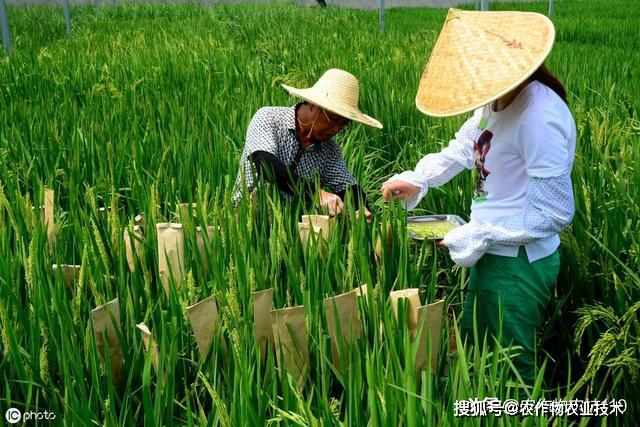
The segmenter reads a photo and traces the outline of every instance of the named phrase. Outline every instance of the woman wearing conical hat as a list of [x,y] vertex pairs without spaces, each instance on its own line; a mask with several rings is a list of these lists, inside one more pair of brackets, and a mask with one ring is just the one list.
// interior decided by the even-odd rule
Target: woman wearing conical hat
[[535,333],[542,323],[542,315],[552,296],[559,268],[559,233],[570,225],[574,214],[574,201],[570,175],[574,159],[576,136],[575,122],[567,104],[565,88],[543,64],[552,47],[554,36],[554,25],[543,15],[519,12],[467,12],[451,9],[423,74],[416,100],[418,108],[427,115],[445,117],[473,111],[473,115],[463,125],[444,150],[424,157],[414,169],[394,176],[382,186],[382,197],[400,199],[407,209],[413,209],[431,187],[440,187],[465,169],[472,169],[476,176],[476,186],[471,207],[471,222],[449,232],[440,243],[458,265],[471,268],[462,322],[462,331],[472,338],[474,311],[479,334],[498,335],[500,310],[504,310],[502,321],[502,344],[522,345],[523,351],[514,364],[525,381],[532,385],[535,375]]
[[[312,87],[301,89],[282,85],[289,92],[303,101],[291,107],[263,107],[256,112],[249,125],[233,197],[235,205],[242,199],[243,184],[249,192],[257,188],[256,176],[277,185],[283,196],[288,198],[299,197],[309,200],[313,198],[319,190],[319,204],[327,209],[331,215],[339,215],[343,208],[343,199],[348,191],[353,192],[355,208],[369,219],[371,214],[367,208],[364,193],[345,164],[340,148],[334,137],[352,121],[382,129],[381,123],[361,112],[358,107],[359,82],[351,73],[337,69],[329,69]],[[326,189],[317,189],[314,184],[315,175],[319,177],[320,185]]]

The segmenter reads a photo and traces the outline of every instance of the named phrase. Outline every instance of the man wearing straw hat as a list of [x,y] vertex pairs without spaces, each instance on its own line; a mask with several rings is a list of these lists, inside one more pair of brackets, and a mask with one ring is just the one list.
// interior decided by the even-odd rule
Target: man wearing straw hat
[[364,194],[345,164],[340,147],[333,137],[353,120],[377,128],[382,128],[381,123],[361,112],[358,107],[359,83],[354,76],[344,70],[330,69],[323,74],[313,87],[301,89],[282,84],[287,91],[303,101],[292,107],[263,107],[256,112],[248,127],[245,144],[240,163],[233,200],[236,205],[242,197],[242,180],[250,192],[256,185],[254,174],[276,185],[284,196],[288,198],[299,196],[309,200],[316,195],[315,177],[319,178],[320,185],[331,191],[319,190],[319,204],[327,209],[332,216],[342,213],[344,197],[347,191],[353,192],[356,210],[362,205],[362,210],[368,219],[371,215],[364,202]]
[[502,321],[502,345],[522,345],[522,354],[513,361],[524,381],[531,385],[535,377],[535,330],[541,326],[543,313],[551,299],[559,268],[559,233],[570,225],[574,214],[574,201],[570,175],[574,159],[576,136],[575,122],[567,104],[565,88],[543,65],[554,42],[554,27],[550,20],[541,14],[517,12],[468,12],[451,9],[423,74],[416,99],[417,106],[425,114],[436,117],[446,117],[474,111],[444,150],[425,156],[413,170],[393,176],[382,187],[382,197],[400,199],[407,209],[414,208],[430,188],[443,185],[464,169],[473,169],[476,175],[476,186],[471,208],[471,222],[450,231],[439,245],[448,248],[453,260],[459,265],[471,268],[461,330],[473,339],[474,315],[480,338],[486,333],[498,337],[500,310],[504,310]]

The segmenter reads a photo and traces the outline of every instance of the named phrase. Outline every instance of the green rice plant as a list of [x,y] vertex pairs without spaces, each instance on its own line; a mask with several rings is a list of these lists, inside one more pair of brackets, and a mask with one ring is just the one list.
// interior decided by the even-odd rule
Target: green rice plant
[[[454,267],[445,250],[407,238],[406,215],[399,206],[381,201],[379,187],[392,174],[413,167],[422,156],[445,146],[465,118],[438,119],[425,117],[413,105],[419,78],[447,11],[439,9],[389,9],[384,33],[379,32],[376,12],[333,8],[321,10],[290,5],[121,5],[72,8],[74,37],[66,38],[62,9],[54,6],[9,7],[15,56],[0,59],[0,408],[53,411],[59,424],[150,425],[544,425],[631,424],[640,411],[634,391],[637,387],[640,188],[640,103],[638,5],[630,0],[615,2],[566,0],[556,4],[557,43],[547,63],[566,85],[579,134],[573,180],[577,212],[572,227],[562,235],[562,266],[553,303],[540,339],[541,367],[533,387],[524,388],[511,361],[518,348],[503,348],[489,337],[475,336],[472,344],[459,335],[458,320],[464,299],[469,270]],[[294,105],[279,84],[308,85],[331,66],[353,72],[361,81],[361,108],[384,123],[383,131],[352,125],[338,136],[346,161],[366,193],[374,216],[372,223],[355,217],[350,199],[327,244],[326,258],[315,250],[304,255],[296,226],[301,214],[316,213],[315,209],[281,200],[273,188],[264,188],[254,208],[244,203],[234,209],[230,196],[249,118],[262,105]],[[278,374],[273,350],[262,362],[253,331],[251,291],[274,288],[274,308],[305,304],[310,359],[308,379],[300,389],[293,377]],[[507,399],[625,398],[629,405],[624,416],[584,419],[565,417],[507,417],[461,418],[453,415],[457,401],[488,397]],[[390,291],[419,287],[422,304],[445,298],[445,312],[457,320],[443,323],[437,371],[414,372],[415,350],[402,315],[396,320],[387,300]],[[333,365],[321,300],[367,283],[370,297],[359,302],[363,338],[346,348],[343,371]],[[99,355],[90,322],[92,308],[118,297],[121,306],[119,343],[125,360],[120,382],[116,383]],[[185,281],[166,295],[158,277],[158,245],[154,224],[179,220],[185,223]],[[207,358],[201,358],[185,308],[213,294],[222,320],[222,334]],[[431,190],[414,214],[447,213],[468,216],[472,188],[471,175],[463,173],[445,187]],[[124,255],[123,228],[144,211],[142,252],[135,273],[130,272]],[[45,186],[56,190],[56,242],[50,245],[38,211]],[[145,321],[157,343],[160,357],[157,372],[135,325]],[[214,226],[204,266],[195,245],[195,227]],[[51,264],[82,264],[78,277],[71,287],[51,271]],[[546,2],[495,4],[495,8],[545,12]],[[391,228],[392,244],[375,257],[375,241]],[[195,216],[177,217],[179,203],[196,203]],[[455,330],[457,353],[449,352],[449,335]]]

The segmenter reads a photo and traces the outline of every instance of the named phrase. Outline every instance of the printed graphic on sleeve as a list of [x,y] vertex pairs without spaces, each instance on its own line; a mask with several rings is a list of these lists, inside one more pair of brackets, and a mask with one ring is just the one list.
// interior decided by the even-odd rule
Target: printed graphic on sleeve
[[485,184],[486,178],[490,175],[490,171],[485,168],[486,157],[490,150],[491,146],[491,141],[493,137],[493,133],[487,129],[484,129],[474,144],[474,159],[477,175],[476,187],[473,200],[478,203],[485,201],[488,195],[485,189]]

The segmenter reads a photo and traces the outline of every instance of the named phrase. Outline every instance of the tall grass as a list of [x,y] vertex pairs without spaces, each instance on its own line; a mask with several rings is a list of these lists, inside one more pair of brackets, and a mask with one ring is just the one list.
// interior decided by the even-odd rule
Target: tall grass
[[[438,372],[423,372],[417,382],[411,357],[412,345],[400,319],[397,323],[385,298],[391,290],[419,286],[424,303],[445,297],[447,312],[459,317],[468,271],[454,268],[445,251],[407,240],[401,210],[380,201],[379,185],[391,174],[414,165],[421,156],[444,146],[464,119],[431,119],[419,114],[413,102],[420,74],[446,15],[444,10],[388,10],[385,32],[380,34],[376,13],[341,9],[318,10],[282,5],[233,5],[208,9],[195,5],[123,5],[101,8],[73,7],[74,36],[66,39],[61,7],[10,8],[15,57],[0,61],[0,352],[1,408],[48,409],[68,424],[129,425],[133,424],[288,425],[434,425],[464,423],[453,416],[454,401],[471,398],[627,398],[627,415],[606,421],[628,425],[640,413],[634,391],[638,387],[640,227],[640,97],[640,44],[636,26],[640,13],[637,2],[565,1],[556,5],[557,43],[548,63],[566,85],[580,135],[573,178],[577,212],[572,228],[562,235],[562,264],[557,291],[539,344],[546,361],[532,390],[508,381],[510,351],[478,337],[476,346],[464,345],[458,333],[458,354],[449,354],[448,337],[455,324],[448,321],[443,329]],[[355,125],[339,137],[348,163],[368,195],[376,217],[371,225],[349,213],[330,242],[326,259],[313,251],[304,259],[295,224],[304,208],[262,196],[255,212],[242,205],[235,216],[229,197],[250,116],[261,106],[294,104],[279,83],[307,86],[331,66],[349,70],[361,80],[361,109],[384,122],[382,132]],[[273,353],[262,364],[253,334],[249,292],[274,286],[276,308],[305,304],[311,362],[308,380],[300,391],[293,378],[277,375]],[[185,221],[187,248],[195,247],[194,225],[221,226],[210,245],[208,273],[190,248],[186,257],[187,278],[181,288],[166,297],[158,280],[155,222]],[[365,335],[348,353],[347,369],[341,374],[332,367],[321,299],[366,283],[374,290],[360,310]],[[116,385],[98,356],[90,323],[90,309],[119,296],[125,366],[120,383]],[[218,348],[207,361],[200,359],[184,308],[210,295],[216,295],[228,351]],[[416,213],[468,213],[472,186],[469,175],[462,174],[441,190],[432,190]],[[131,275],[125,262],[122,229],[138,212],[146,212],[144,250],[140,271]],[[43,185],[56,189],[57,239],[52,247],[33,205],[41,204]],[[155,372],[135,325],[143,320],[151,329],[161,353],[159,372]],[[81,275],[71,290],[49,270],[52,263],[82,264]],[[373,254],[374,238],[391,223],[395,242],[378,262]],[[176,203],[197,202],[197,216],[191,225],[177,213]],[[487,424],[521,425],[520,418],[484,419]],[[544,3],[495,6],[545,11]],[[548,424],[552,419],[526,419],[529,424]],[[579,421],[565,418],[552,421],[565,425]],[[109,214],[99,213],[98,207],[111,207]],[[479,425],[480,419],[463,421]]]

